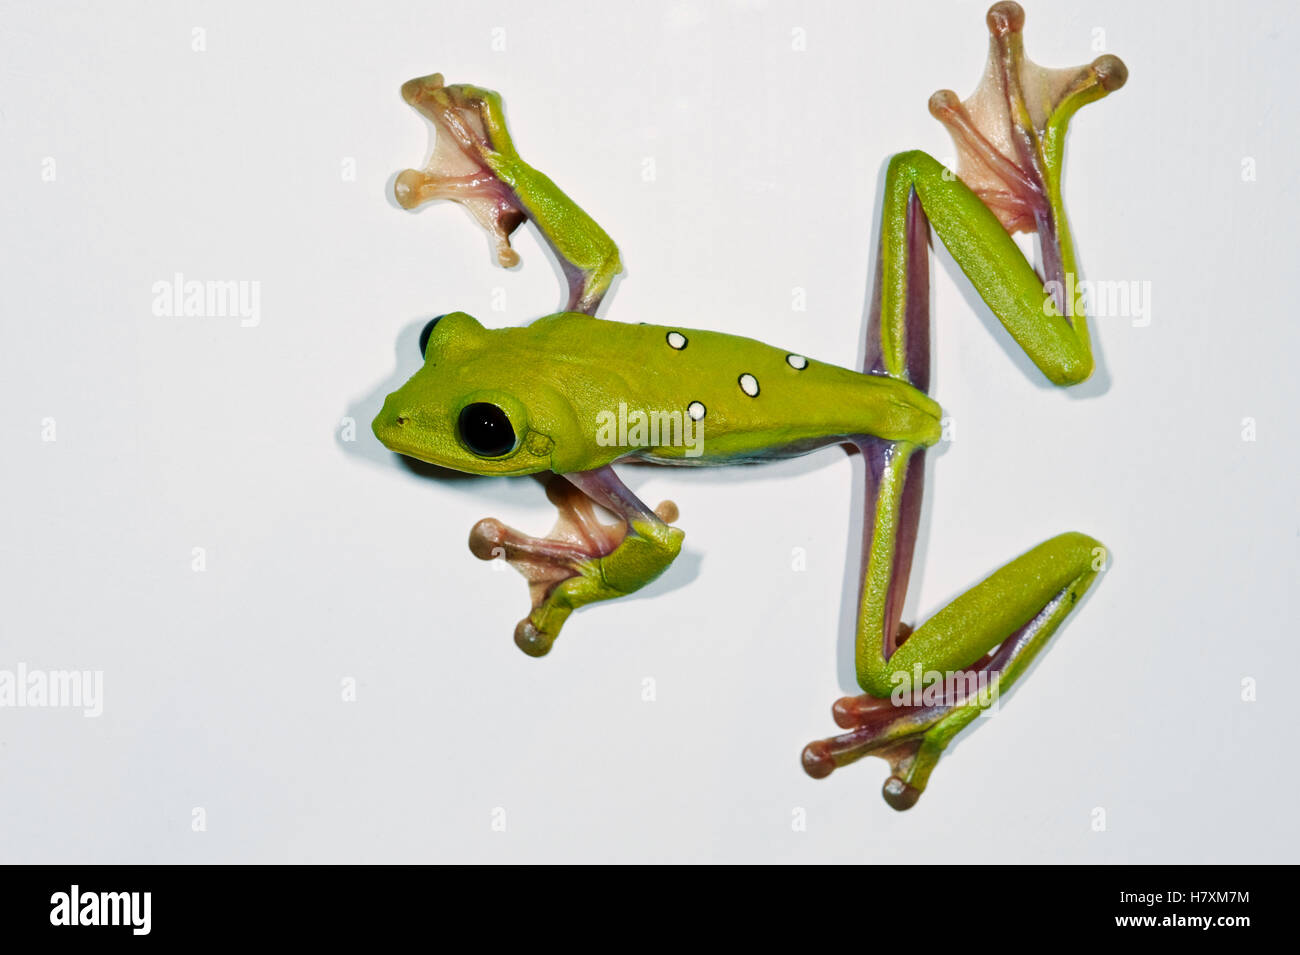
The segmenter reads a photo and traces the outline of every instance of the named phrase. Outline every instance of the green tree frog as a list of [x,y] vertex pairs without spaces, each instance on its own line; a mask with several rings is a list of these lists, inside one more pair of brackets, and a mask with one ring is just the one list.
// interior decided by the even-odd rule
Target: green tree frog
[[[1022,9],[1003,1],[986,14],[991,39],[987,70],[975,93],[964,101],[948,90],[933,95],[929,109],[950,131],[959,157],[955,174],[923,151],[898,153],[888,164],[866,353],[859,372],[741,337],[671,324],[622,324],[594,314],[621,265],[617,246],[595,221],[515,150],[497,93],[428,76],[404,83],[402,97],[437,125],[436,147],[424,170],[407,169],[395,179],[395,197],[405,209],[442,197],[464,204],[492,237],[502,267],[518,262],[508,237],[524,220],[532,220],[559,260],[569,285],[568,308],[522,327],[489,329],[462,311],[435,318],[421,335],[422,368],[386,399],[372,430],[388,449],[426,462],[479,475],[559,474],[548,491],[561,516],[548,537],[531,537],[487,518],[471,529],[470,550],[481,559],[504,558],[525,575],[532,609],[514,631],[518,646],[535,657],[548,653],[573,609],[635,592],[662,574],[683,547],[672,501],[651,509],[623,484],[611,466],[632,459],[671,465],[715,466],[773,460],[833,445],[855,445],[866,461],[866,506],[855,651],[861,695],[837,700],[832,713],[843,734],[808,744],[801,757],[805,770],[817,779],[870,753],[891,763],[883,797],[897,810],[914,805],[948,743],[1023,673],[1097,577],[1105,554],[1097,540],[1073,531],[1045,541],[995,571],[913,630],[900,621],[921,510],[925,450],[941,438],[941,408],[929,395],[929,231],[932,226],[981,297],[1045,377],[1060,386],[1082,382],[1094,368],[1086,317],[1063,294],[1077,266],[1060,190],[1066,124],[1078,108],[1124,85],[1127,69],[1109,54],[1074,69],[1044,70],[1024,56]],[[1037,234],[1042,272],[1029,263],[1011,236],[1019,230]],[[613,526],[598,518],[595,505],[619,518]]]

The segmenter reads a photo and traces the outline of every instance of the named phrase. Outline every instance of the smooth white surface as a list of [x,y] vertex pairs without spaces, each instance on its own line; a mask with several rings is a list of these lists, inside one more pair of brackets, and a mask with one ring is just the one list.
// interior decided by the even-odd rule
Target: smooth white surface
[[[954,418],[957,439],[931,455],[925,522],[907,618],[927,615],[1011,556],[1060,530],[1086,530],[1111,546],[1114,564],[997,718],[977,724],[941,762],[919,807],[900,816],[879,799],[886,765],[871,759],[815,783],[798,768],[801,746],[835,730],[828,708],[850,682],[860,462],[836,451],[760,470],[624,471],[646,501],[677,500],[688,543],[679,564],[643,595],[578,613],[547,660],[526,659],[510,635],[528,605],[522,580],[472,558],[467,529],[486,514],[539,534],[553,517],[535,481],[421,478],[374,442],[368,425],[383,396],[417,368],[415,337],[427,317],[460,308],[495,326],[527,321],[561,302],[556,273],[531,226],[516,236],[523,267],[502,272],[466,212],[442,203],[411,216],[386,198],[393,174],[426,158],[429,128],[397,95],[403,80],[434,71],[503,91],[517,145],[612,233],[628,265],[603,314],[747,334],[822,360],[857,363],[881,173],[888,154],[907,148],[952,152],[925,102],[941,86],[968,94],[985,63],[984,2],[925,4],[523,4],[0,4],[0,177],[3,441],[0,666],[103,669],[106,710],[98,720],[67,710],[0,709],[0,859],[27,862],[250,861],[1296,861],[1292,680],[1296,665],[1295,235],[1297,135],[1288,115],[1297,14],[1285,4],[1028,3],[1027,50],[1037,62],[1064,67],[1115,51],[1130,66],[1129,86],[1075,119],[1065,192],[1087,277],[1151,283],[1151,324],[1098,320],[1096,380],[1067,394],[1042,383],[940,252],[934,267],[935,395]],[[261,321],[154,316],[152,285],[175,274],[261,282]],[[1258,701],[1242,702],[1242,679],[1258,680]],[[358,681],[357,702],[340,701],[343,679]],[[191,571],[192,548],[206,548],[207,571]],[[57,442],[40,440],[45,417],[57,420]],[[339,438],[346,416],[357,419],[357,441]]]

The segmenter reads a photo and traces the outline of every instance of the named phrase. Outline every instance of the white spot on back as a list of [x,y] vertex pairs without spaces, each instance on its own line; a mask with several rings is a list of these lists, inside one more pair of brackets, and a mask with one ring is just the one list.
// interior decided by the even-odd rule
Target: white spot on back
[[705,417],[706,411],[704,404],[698,401],[692,401],[688,406],[687,413],[692,420],[699,421]]
[[759,384],[756,378],[752,374],[746,373],[739,376],[738,383],[742,391],[747,395],[751,397],[756,397],[759,393]]
[[677,350],[681,350],[685,348],[688,342],[687,338],[679,332],[675,331],[670,331],[666,337],[667,343],[673,348]]
[[808,362],[806,358],[800,355],[792,354],[787,354],[786,359],[787,363],[793,368],[797,370],[802,370],[807,367]]

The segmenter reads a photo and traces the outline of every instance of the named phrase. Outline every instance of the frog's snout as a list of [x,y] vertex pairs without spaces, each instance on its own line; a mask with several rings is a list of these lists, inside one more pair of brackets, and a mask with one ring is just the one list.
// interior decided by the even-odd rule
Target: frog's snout
[[403,434],[412,417],[411,412],[392,400],[391,394],[385,401],[381,410],[372,422],[372,431],[380,442],[391,449],[400,442]]

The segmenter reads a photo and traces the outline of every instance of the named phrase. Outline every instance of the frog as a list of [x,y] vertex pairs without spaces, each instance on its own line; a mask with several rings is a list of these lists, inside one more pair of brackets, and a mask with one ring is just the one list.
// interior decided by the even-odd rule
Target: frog
[[[635,593],[660,577],[680,554],[684,539],[675,502],[646,505],[614,470],[627,463],[704,467],[758,464],[843,445],[862,456],[865,502],[853,654],[860,694],[843,696],[831,708],[839,733],[809,743],[801,753],[802,768],[816,780],[869,755],[890,765],[882,797],[896,811],[916,805],[946,747],[977,717],[988,713],[1048,644],[1104,569],[1108,554],[1099,540],[1079,531],[1064,532],[1017,555],[915,627],[901,620],[918,534],[928,450],[943,438],[943,409],[930,397],[930,254],[932,229],[985,303],[1043,377],[1062,388],[1086,381],[1095,368],[1087,315],[1067,294],[1078,271],[1074,244],[1062,199],[1063,150],[1069,121],[1078,109],[1124,86],[1128,68],[1110,53],[1068,70],[1039,67],[1023,51],[1024,10],[1014,2],[998,2],[987,11],[989,50],[985,73],[971,97],[940,90],[928,108],[950,133],[956,150],[955,170],[919,149],[898,153],[887,162],[865,351],[857,368],[828,363],[745,337],[671,323],[620,323],[596,315],[622,265],[617,245],[567,194],[520,156],[510,135],[500,94],[433,74],[405,82],[401,96],[436,127],[435,148],[426,166],[396,175],[393,198],[408,211],[440,198],[462,204],[487,232],[501,267],[519,263],[509,237],[531,221],[559,263],[568,287],[567,308],[519,327],[489,328],[464,311],[431,319],[418,338],[422,366],[385,400],[372,425],[376,439],[393,452],[448,469],[483,476],[546,475],[558,522],[549,534],[536,538],[489,517],[472,526],[468,546],[481,560],[505,560],[525,577],[532,606],[513,632],[518,647],[534,658],[550,653],[568,617],[579,608]],[[1024,231],[1037,246],[1039,264],[1032,263],[1013,236]]]

